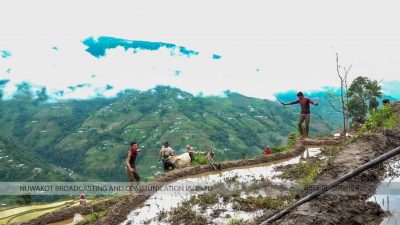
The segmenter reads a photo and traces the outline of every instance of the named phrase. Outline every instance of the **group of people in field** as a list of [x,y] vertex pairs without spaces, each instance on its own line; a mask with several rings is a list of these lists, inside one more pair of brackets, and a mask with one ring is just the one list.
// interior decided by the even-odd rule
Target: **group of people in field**
[[[310,126],[310,121],[311,115],[310,104],[318,107],[318,103],[313,101],[309,98],[305,97],[302,92],[297,92],[297,100],[287,103],[281,102],[281,104],[285,106],[288,105],[300,104],[301,108],[298,121],[298,130],[300,134],[302,139],[308,139],[309,130]],[[136,159],[138,154],[141,150],[136,142],[132,142],[130,149],[127,156],[125,169],[128,177],[128,182],[140,181],[140,177],[136,168]],[[170,168],[175,169],[175,164],[171,161],[171,157],[175,155],[174,151],[169,145],[168,141],[164,141],[162,148],[161,147],[159,158],[162,162],[164,171],[168,171]],[[185,147],[186,153],[189,154],[191,164],[194,160],[194,155],[195,153],[192,147],[188,143]],[[265,156],[273,153],[269,145],[264,152]],[[206,154],[210,153],[206,146]],[[305,123],[305,129],[303,129],[303,123]]]
[[[164,171],[166,172],[172,169],[172,170],[183,163],[189,164],[194,162],[195,158],[195,152],[193,148],[190,144],[186,144],[185,149],[185,153],[179,156],[175,155],[175,151],[170,147],[168,141],[164,141],[162,148],[160,149],[159,160],[162,162]],[[136,159],[138,154],[141,150],[136,142],[132,142],[130,149],[128,152],[125,164],[125,169],[128,177],[128,181],[131,182],[135,181],[140,182],[140,176],[138,173],[136,166]],[[212,158],[214,157],[214,153],[212,149],[209,149],[206,145],[204,154]],[[181,163],[176,163],[179,159]],[[186,156],[187,158],[183,157]]]
[[[159,160],[162,161],[164,171],[168,171],[170,168],[175,169],[175,164],[171,161],[171,157],[176,155],[173,149],[169,146],[169,142],[168,141],[164,141],[163,145],[160,151]],[[193,163],[194,159],[194,155],[195,153],[193,148],[190,144],[186,144],[185,148],[185,152],[188,153],[188,154],[190,158],[190,163]]]

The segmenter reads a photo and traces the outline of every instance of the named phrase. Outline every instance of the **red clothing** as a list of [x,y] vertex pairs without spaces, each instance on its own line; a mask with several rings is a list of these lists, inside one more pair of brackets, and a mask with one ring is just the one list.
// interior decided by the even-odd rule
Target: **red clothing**
[[137,149],[135,149],[131,148],[130,150],[132,154],[132,155],[137,156],[138,153]]
[[291,104],[300,104],[301,108],[301,114],[310,114],[310,103],[313,103],[313,101],[306,97],[301,98],[303,99],[299,99],[290,103]]
[[270,155],[272,152],[270,148],[266,148],[265,151],[265,155]]
[[132,149],[130,149],[131,155],[129,162],[132,168],[136,168],[135,167],[136,160],[138,153],[137,149],[130,148]]

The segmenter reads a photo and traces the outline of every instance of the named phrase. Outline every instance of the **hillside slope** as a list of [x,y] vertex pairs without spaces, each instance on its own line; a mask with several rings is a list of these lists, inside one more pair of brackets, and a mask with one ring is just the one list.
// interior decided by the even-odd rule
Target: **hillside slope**
[[0,182],[21,181],[30,181],[28,182],[37,181],[53,181],[66,180],[64,181],[72,180],[72,178],[69,178],[67,173],[60,168],[57,168],[47,163],[39,157],[31,152],[25,151],[19,146],[12,141],[8,139],[0,137]]
[[[207,97],[195,96],[175,88],[160,86],[144,92],[128,90],[111,99],[100,98],[89,100],[78,100],[53,103],[42,103],[29,99],[1,101],[0,113],[5,116],[0,117],[0,135],[11,137],[23,146],[55,165],[71,169],[85,180],[125,180],[123,165],[130,142],[137,141],[143,150],[138,159],[139,168],[143,177],[152,176],[161,169],[158,163],[158,152],[163,140],[168,140],[175,150],[182,151],[186,143],[192,144],[199,151],[204,151],[204,145],[215,147],[218,158],[222,160],[238,159],[262,154],[262,149],[269,145],[283,145],[289,133],[296,130],[297,112],[294,108],[284,107],[274,102],[244,96],[236,93],[226,92],[224,97]],[[331,125],[315,119],[312,123],[311,135],[324,135],[334,130]]]

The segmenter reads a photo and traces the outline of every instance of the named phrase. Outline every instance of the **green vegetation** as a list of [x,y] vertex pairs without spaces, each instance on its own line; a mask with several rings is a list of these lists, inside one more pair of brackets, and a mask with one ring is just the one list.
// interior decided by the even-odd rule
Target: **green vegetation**
[[14,222],[25,222],[32,219],[44,214],[47,213],[66,207],[72,206],[77,201],[60,201],[62,202],[57,202],[49,204],[40,205],[40,204],[36,205],[32,205],[20,207],[11,207],[7,209],[4,209],[0,210],[0,224],[6,224]]
[[300,135],[298,134],[300,133],[292,133],[288,135],[288,137],[287,144],[284,146],[273,146],[271,149],[273,153],[284,151],[286,151],[292,149],[295,145]]
[[[255,196],[241,197],[241,192],[246,190],[236,189],[231,190],[222,185],[215,185],[213,190],[209,193],[200,194],[195,196],[192,196],[190,200],[184,202],[177,207],[172,209],[169,215],[168,221],[173,224],[206,224],[206,218],[197,214],[193,210],[193,206],[200,206],[201,212],[205,212],[208,209],[218,204],[221,197],[225,204],[229,202],[233,203],[233,210],[249,212],[260,210],[277,210],[283,208],[294,201],[293,195],[263,196]],[[158,221],[161,221],[167,217],[167,213],[165,211],[161,211],[158,215]],[[217,217],[222,210],[218,209],[214,209],[214,213],[210,216]],[[242,220],[233,219],[228,220],[237,225]],[[189,218],[193,218],[193,220],[189,220]],[[264,187],[258,186],[262,189]]]
[[229,219],[227,224],[230,225],[241,225],[246,224],[244,220],[242,219],[230,218],[232,219]]
[[378,98],[382,97],[381,87],[377,80],[371,80],[366,77],[358,76],[360,77],[355,78],[351,84],[348,90],[348,98],[349,96],[348,108],[350,117],[353,118],[353,121],[364,121],[367,113],[369,110],[373,110],[377,108],[379,104]]
[[[0,168],[1,180],[2,182],[13,181],[27,181],[31,182],[38,181],[47,181],[70,180],[67,175],[57,171],[48,164],[38,156],[31,152],[22,150],[22,147],[10,140],[0,137]],[[20,201],[26,202],[29,198],[30,201],[31,197],[32,196],[27,196]]]
[[325,160],[323,160],[316,158],[310,158],[304,163],[293,164],[284,166],[279,168],[282,172],[282,173],[279,177],[290,180],[296,180],[301,184],[305,186],[306,186],[313,182],[315,179],[318,173],[323,169],[325,164]]
[[209,164],[207,156],[206,156],[203,154],[195,154],[194,158],[193,165],[205,165]]
[[280,209],[284,207],[286,204],[286,200],[290,199],[286,196],[280,196],[276,197],[268,196],[260,196],[254,197],[250,196],[246,198],[243,198],[237,197],[233,199],[234,205],[233,204],[233,209],[237,210],[246,211],[254,211],[259,209],[274,210]]
[[291,133],[293,134],[289,134],[287,144],[287,148],[290,149],[294,147],[299,137],[299,134],[297,133]]
[[90,214],[90,217],[89,218],[82,221],[77,224],[78,225],[89,225],[94,223],[99,219],[105,214],[105,211],[101,212],[97,212]]
[[398,122],[397,118],[395,113],[390,105],[386,105],[379,109],[372,109],[370,116],[365,122],[361,128],[358,132],[359,135],[369,131],[370,132],[376,131],[379,128],[390,128],[395,126]]
[[224,182],[229,184],[230,183],[235,183],[236,181],[239,177],[237,174],[236,175],[231,177],[227,178],[224,179]]
[[217,202],[218,204],[218,199],[219,199],[218,195],[208,194],[203,194],[196,196],[192,196],[190,200],[191,204],[195,204],[199,205],[204,211],[207,207],[207,206],[216,204]]
[[202,225],[207,223],[205,222],[207,222],[205,217],[196,213],[189,204],[184,204],[172,209],[168,221],[169,222],[173,225],[187,224],[194,225]]
[[[297,111],[269,101],[244,96],[236,93],[226,92],[226,97],[197,97],[178,89],[167,87],[159,87],[143,92],[128,89],[112,99],[99,98],[88,100],[72,100],[45,104],[46,90],[31,94],[27,85],[21,85],[15,99],[0,102],[0,136],[10,138],[20,146],[26,156],[31,154],[42,160],[41,164],[53,171],[64,171],[72,176],[58,176],[55,172],[42,177],[44,181],[73,179],[79,181],[97,180],[106,181],[125,181],[124,164],[131,140],[138,142],[143,151],[139,155],[137,160],[138,168],[143,180],[149,179],[162,170],[158,160],[159,149],[163,140],[169,140],[171,146],[179,154],[184,152],[184,146],[188,143],[195,147],[195,151],[201,151],[205,145],[215,148],[215,159],[220,160],[232,160],[260,156],[267,145],[278,146],[286,143],[288,133],[296,129]],[[331,133],[332,129],[319,121],[314,121],[311,132],[321,134]],[[9,169],[7,177],[25,181],[29,175],[12,176],[19,171]],[[200,156],[195,160],[197,165],[207,164],[206,158]]]

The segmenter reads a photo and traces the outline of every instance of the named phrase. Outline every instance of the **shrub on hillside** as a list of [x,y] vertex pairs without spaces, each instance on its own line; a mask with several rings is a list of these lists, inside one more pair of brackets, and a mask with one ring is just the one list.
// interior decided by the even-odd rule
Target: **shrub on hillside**
[[381,109],[377,110],[375,109],[371,110],[370,116],[359,131],[359,134],[362,134],[368,131],[375,131],[379,128],[390,128],[395,126],[398,121],[397,120],[396,115],[390,105],[386,105]]

